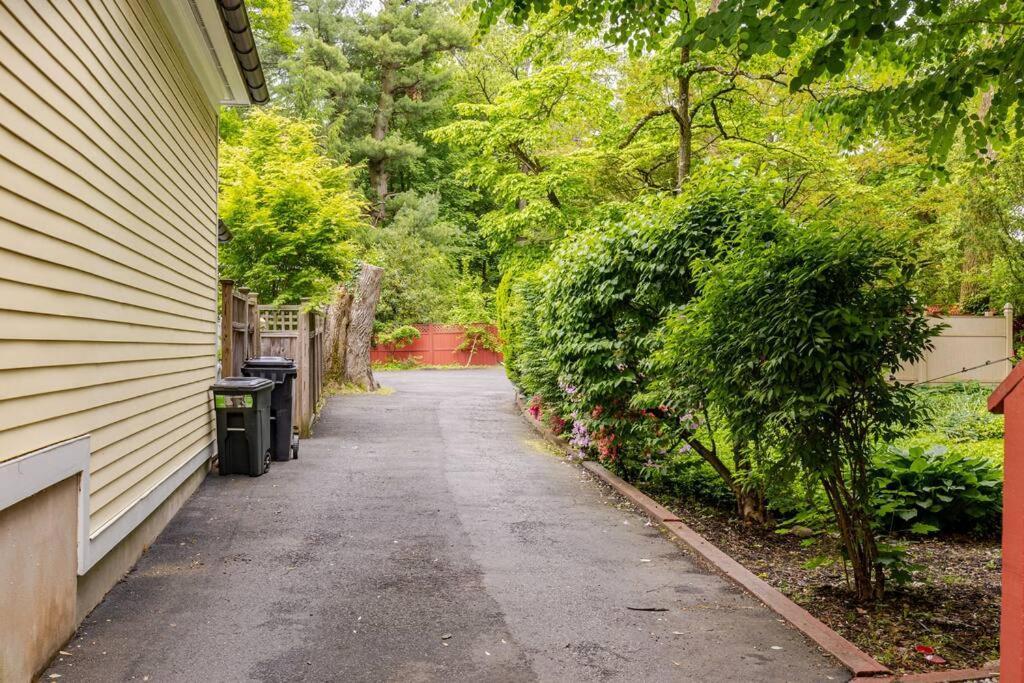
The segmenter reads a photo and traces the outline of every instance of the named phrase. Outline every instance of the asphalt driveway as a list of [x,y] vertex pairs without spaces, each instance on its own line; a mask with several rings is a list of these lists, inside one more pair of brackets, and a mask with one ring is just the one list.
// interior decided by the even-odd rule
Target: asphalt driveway
[[627,681],[846,681],[847,672],[766,609],[723,579],[701,570],[680,550],[575,467],[549,452],[515,410],[512,388],[499,369],[401,372],[380,375],[391,395],[348,395],[331,398],[311,440],[303,441],[300,460],[275,464],[263,478],[210,476],[127,577],[87,619],[44,678],[60,673],[60,681]]

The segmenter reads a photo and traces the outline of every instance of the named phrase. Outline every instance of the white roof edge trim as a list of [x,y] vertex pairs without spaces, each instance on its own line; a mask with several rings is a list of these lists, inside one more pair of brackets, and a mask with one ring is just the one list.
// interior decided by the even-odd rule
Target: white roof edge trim
[[154,0],[165,18],[168,27],[193,69],[211,105],[249,105],[250,101],[245,82],[238,68],[231,43],[227,36],[219,9],[214,0]]

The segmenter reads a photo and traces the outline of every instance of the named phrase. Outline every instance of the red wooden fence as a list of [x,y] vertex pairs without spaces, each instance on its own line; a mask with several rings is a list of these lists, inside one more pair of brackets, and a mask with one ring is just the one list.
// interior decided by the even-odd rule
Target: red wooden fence
[[[502,355],[498,352],[485,349],[477,349],[472,355],[471,360],[469,351],[456,350],[465,340],[463,327],[454,325],[421,324],[413,326],[421,332],[421,337],[399,350],[389,346],[378,346],[371,350],[371,360],[375,362],[400,361],[412,359],[423,365],[462,365],[485,366],[498,365],[502,360]],[[497,328],[491,327],[491,332],[497,335]]]

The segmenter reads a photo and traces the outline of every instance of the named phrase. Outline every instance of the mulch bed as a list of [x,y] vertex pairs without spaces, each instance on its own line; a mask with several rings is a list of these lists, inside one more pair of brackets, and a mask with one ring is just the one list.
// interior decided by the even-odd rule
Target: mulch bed
[[[837,561],[814,567],[823,557],[838,558],[837,540],[819,536],[810,547],[802,547],[800,539],[743,523],[728,512],[696,503],[659,499],[685,523],[860,648],[897,673],[904,673],[980,667],[998,658],[999,634],[1001,553],[999,541],[965,538],[907,539],[910,560],[926,567],[914,574],[914,583],[904,587],[889,586],[885,600],[862,607],[850,599],[842,564]],[[915,646],[929,646],[948,663],[944,665],[929,664]]]

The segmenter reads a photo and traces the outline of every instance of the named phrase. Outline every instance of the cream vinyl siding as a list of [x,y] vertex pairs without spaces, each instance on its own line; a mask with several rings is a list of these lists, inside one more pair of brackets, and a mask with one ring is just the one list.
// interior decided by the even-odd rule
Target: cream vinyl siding
[[0,0],[0,462],[77,436],[90,435],[90,534],[103,527],[215,439],[208,387],[215,378],[217,219],[217,115],[152,0]]

